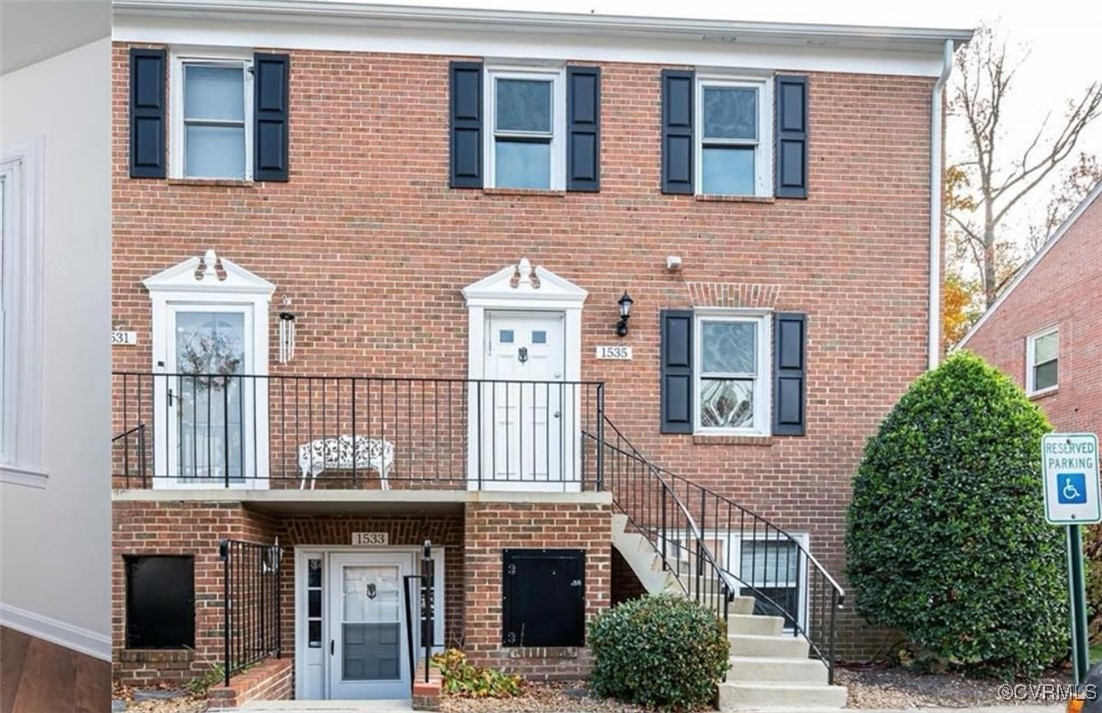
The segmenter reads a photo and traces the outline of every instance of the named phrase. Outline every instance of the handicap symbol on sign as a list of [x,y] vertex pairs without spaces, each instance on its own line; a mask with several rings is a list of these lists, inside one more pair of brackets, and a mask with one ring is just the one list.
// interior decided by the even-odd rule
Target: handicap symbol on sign
[[1057,497],[1058,504],[1085,504],[1087,500],[1086,485],[1086,478],[1085,473],[1061,473],[1057,475],[1057,484],[1058,488]]

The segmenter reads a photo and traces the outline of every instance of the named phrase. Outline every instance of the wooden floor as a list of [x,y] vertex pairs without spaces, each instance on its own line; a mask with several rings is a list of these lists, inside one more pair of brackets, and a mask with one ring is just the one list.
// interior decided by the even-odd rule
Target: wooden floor
[[26,635],[8,628],[0,627],[0,713],[104,713],[110,710],[111,680],[111,663]]

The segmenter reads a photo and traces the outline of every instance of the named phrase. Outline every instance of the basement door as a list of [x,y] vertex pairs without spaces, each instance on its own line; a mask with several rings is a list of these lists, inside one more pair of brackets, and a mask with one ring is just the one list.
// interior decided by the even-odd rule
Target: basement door
[[333,553],[329,561],[329,699],[404,699],[409,697],[411,688],[402,588],[404,575],[412,574],[412,555],[405,553]]
[[564,480],[563,444],[568,441],[567,424],[563,417],[563,406],[583,397],[562,381],[565,369],[564,316],[561,312],[503,312],[487,313],[484,382],[480,390],[483,435],[481,453],[483,487],[510,489],[560,489]]

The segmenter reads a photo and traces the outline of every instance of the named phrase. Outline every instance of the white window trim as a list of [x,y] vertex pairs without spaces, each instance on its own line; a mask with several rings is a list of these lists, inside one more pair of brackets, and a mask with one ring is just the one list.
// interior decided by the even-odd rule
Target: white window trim
[[[1026,368],[1025,381],[1027,396],[1034,396],[1046,394],[1058,390],[1060,378],[1059,373],[1060,345],[1058,324],[1027,336],[1026,343],[1026,354],[1025,358]],[[1057,384],[1039,390],[1034,388],[1034,372],[1037,365],[1035,361],[1035,345],[1037,340],[1052,334],[1057,334]]]
[[[771,434],[771,413],[773,372],[772,363],[772,327],[771,312],[767,310],[744,310],[697,308],[693,310],[693,363],[692,367],[693,381],[693,433],[699,435],[734,435],[767,436]],[[754,396],[755,400],[753,426],[749,428],[719,428],[702,426],[700,422],[700,398],[702,374],[702,325],[703,321],[740,321],[753,322],[758,325],[757,361],[758,365],[758,374],[755,381]]]
[[0,168],[11,183],[16,197],[18,228],[4,230],[4,256],[15,266],[10,275],[11,284],[4,280],[6,320],[5,358],[3,379],[8,390],[0,407],[5,409],[3,443],[11,448],[0,456],[0,482],[45,489],[47,481],[43,449],[43,424],[44,266],[44,137],[5,148],[0,156]]
[[495,78],[552,81],[552,137],[550,143],[550,158],[551,176],[548,190],[565,190],[566,162],[566,93],[565,66],[529,66],[513,64],[486,64],[484,70],[483,108],[486,121],[483,142],[483,163],[486,175],[486,188],[496,188],[495,142],[496,136],[496,89]]
[[[170,147],[169,176],[174,179],[215,180],[253,180],[253,158],[254,90],[253,59],[252,52],[225,50],[215,52],[192,49],[173,49],[171,55],[169,83],[170,87]],[[244,179],[233,177],[188,177],[185,172],[185,160],[186,156],[184,114],[184,64],[234,65],[239,64],[243,66],[244,80],[243,84],[245,164]]]
[[694,181],[696,195],[705,195],[703,188],[704,105],[703,98],[704,87],[722,87],[751,88],[758,90],[758,138],[755,154],[755,197],[769,197],[773,195],[773,100],[772,81],[768,77],[715,73],[697,73],[694,91]]

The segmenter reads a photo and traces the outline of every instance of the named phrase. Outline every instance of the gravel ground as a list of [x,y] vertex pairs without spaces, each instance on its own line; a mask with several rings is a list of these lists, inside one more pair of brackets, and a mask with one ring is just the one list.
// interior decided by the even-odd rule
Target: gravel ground
[[570,711],[574,713],[639,713],[647,709],[589,696],[583,684],[532,683],[527,685],[523,696],[509,699],[476,699],[445,696],[442,701],[442,713],[552,713],[560,711]]
[[[887,708],[973,708],[993,706],[1055,704],[1055,700],[1040,700],[1029,695],[1030,690],[1020,685],[1016,690],[1018,695],[1007,695],[1003,681],[969,678],[956,674],[918,674],[902,668],[869,667],[865,668],[836,668],[836,683],[847,686],[849,693],[848,708]],[[1067,686],[1071,683],[1069,675],[1055,675],[1029,683]]]
[[[872,667],[853,667],[836,669],[836,682],[849,688],[849,709],[899,709],[944,708],[966,709],[1023,704],[1033,705],[1058,702],[1029,698],[1027,690],[1019,687],[1019,695],[1008,700],[1000,694],[1001,681],[971,679],[957,674],[918,674],[902,668]],[[445,696],[442,702],[443,713],[555,713],[561,711],[576,713],[642,713],[647,709],[588,696],[584,684],[534,683],[527,685],[523,696],[510,699],[479,699]],[[133,689],[116,686],[113,697],[127,701],[126,713],[202,713],[207,710],[206,703],[186,696],[167,700],[135,702]],[[1071,683],[1068,675],[1053,675],[1031,683],[1066,686]]]

